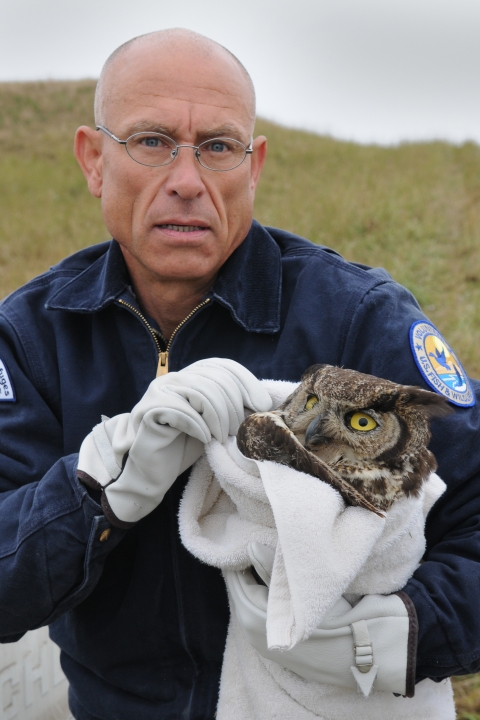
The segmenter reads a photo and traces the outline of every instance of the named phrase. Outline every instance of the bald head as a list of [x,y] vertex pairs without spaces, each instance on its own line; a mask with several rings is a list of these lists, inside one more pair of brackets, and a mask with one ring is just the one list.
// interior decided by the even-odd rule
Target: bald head
[[163,64],[167,58],[170,63],[176,55],[184,61],[190,59],[192,64],[200,63],[221,66],[224,72],[230,72],[237,91],[245,94],[245,101],[252,118],[252,128],[255,117],[255,91],[250,75],[235,55],[218,43],[202,35],[186,29],[176,28],[153,32],[133,38],[120,46],[109,56],[104,65],[98,81],[95,96],[95,124],[106,126],[109,106],[118,99],[118,85],[116,78],[125,65],[141,65],[142,59]]

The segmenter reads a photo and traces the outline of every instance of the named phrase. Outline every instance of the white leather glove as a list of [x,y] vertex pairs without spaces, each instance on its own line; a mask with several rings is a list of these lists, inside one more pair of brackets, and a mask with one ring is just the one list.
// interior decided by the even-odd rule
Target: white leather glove
[[[258,584],[250,572],[225,571],[224,576],[235,613],[248,641],[262,655],[308,680],[353,689],[360,688],[366,697],[372,689],[413,697],[415,688],[415,667],[418,623],[412,600],[402,591],[391,595],[365,595],[353,608],[343,596],[324,618],[321,624],[309,638],[288,651],[269,650],[267,646],[266,621],[268,590],[266,586]],[[258,543],[252,543],[249,549],[250,558],[257,573],[268,586],[273,562],[273,552]]]
[[197,460],[212,437],[223,443],[229,435],[235,435],[244,417],[244,407],[260,412],[271,408],[271,398],[261,383],[245,367],[231,360],[214,358],[195,363],[182,370],[156,378],[150,385],[145,394],[131,412],[103,420],[85,439],[80,449],[77,476],[85,484],[102,489],[102,507],[107,518],[118,527],[129,527],[149,513],[161,502],[165,494],[177,477]]

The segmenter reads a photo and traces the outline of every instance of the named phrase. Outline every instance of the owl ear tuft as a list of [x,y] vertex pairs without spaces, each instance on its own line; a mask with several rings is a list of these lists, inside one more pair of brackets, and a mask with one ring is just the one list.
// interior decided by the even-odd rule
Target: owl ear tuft
[[307,368],[304,372],[301,377],[301,382],[305,382],[309,377],[316,373],[320,370],[327,367],[332,367],[327,364],[314,364]]
[[445,397],[434,392],[428,391],[418,387],[412,386],[406,386],[401,394],[401,400],[406,405],[414,406],[418,409],[422,411],[425,416],[431,418],[441,418],[452,414],[454,410]]

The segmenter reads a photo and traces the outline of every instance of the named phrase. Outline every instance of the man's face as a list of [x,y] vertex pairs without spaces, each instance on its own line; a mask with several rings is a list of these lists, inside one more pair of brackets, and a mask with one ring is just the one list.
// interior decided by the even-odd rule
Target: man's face
[[[215,172],[200,166],[191,148],[181,148],[176,159],[166,167],[144,167],[129,157],[124,147],[98,130],[94,139],[98,149],[97,179],[89,183],[90,190],[102,200],[102,212],[108,230],[121,245],[131,271],[163,280],[212,278],[228,257],[247,235],[252,220],[254,193],[265,152],[265,141],[260,137],[254,142],[254,156],[248,156],[240,166],[228,172]],[[235,63],[221,54],[203,57],[194,52],[169,52],[143,48],[117,60],[111,71],[111,89],[104,119],[106,127],[122,140],[139,131],[156,131],[172,137],[178,144],[197,145],[209,138],[217,136],[232,137],[249,146],[253,127],[251,101],[246,80]]]

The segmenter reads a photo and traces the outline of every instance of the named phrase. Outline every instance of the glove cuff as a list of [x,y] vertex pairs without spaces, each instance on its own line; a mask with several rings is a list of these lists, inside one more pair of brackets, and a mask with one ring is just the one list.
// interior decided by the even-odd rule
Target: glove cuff
[[134,522],[130,522],[121,520],[116,516],[111,507],[104,489],[103,490],[101,500],[101,506],[105,517],[112,526],[122,529],[129,529],[133,527],[138,523]]
[[[116,461],[114,452],[109,442],[108,436],[105,429],[105,423],[101,423],[93,428],[92,432],[87,435],[80,446],[77,470],[95,482],[102,487],[108,485],[112,479],[117,477],[120,473],[121,469]],[[85,483],[91,487],[96,487],[89,484],[88,478]]]
[[415,693],[416,663],[418,640],[418,633],[419,627],[417,613],[412,599],[403,591],[399,591],[395,593],[403,602],[407,611],[409,619],[409,627],[407,653],[406,683],[405,696],[409,698],[414,697]]
[[94,490],[97,490],[101,492],[100,503],[105,517],[112,526],[122,529],[129,529],[134,526],[137,522],[128,522],[120,520],[115,514],[111,508],[105,491],[106,488],[99,483],[91,476],[86,472],[77,469],[76,474],[79,481],[85,486]]

